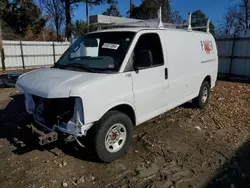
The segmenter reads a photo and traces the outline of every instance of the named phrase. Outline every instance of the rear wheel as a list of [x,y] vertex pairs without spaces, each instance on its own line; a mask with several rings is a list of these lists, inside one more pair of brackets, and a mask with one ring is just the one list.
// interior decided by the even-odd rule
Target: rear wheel
[[111,162],[125,155],[131,143],[133,136],[133,124],[130,118],[125,114],[121,112],[115,111],[109,111],[95,124],[93,128],[91,137],[95,140],[93,140],[93,145],[95,152],[100,160],[104,162]]
[[204,81],[201,86],[198,97],[197,96],[194,100],[193,98],[193,103],[195,107],[203,109],[205,108],[207,104],[210,97],[210,84],[206,81]]

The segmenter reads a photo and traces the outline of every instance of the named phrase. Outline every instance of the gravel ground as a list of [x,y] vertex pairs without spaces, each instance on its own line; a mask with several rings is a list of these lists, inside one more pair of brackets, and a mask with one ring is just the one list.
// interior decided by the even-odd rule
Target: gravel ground
[[34,188],[73,187],[144,187],[152,188],[161,187],[167,188],[224,187],[234,188],[250,187],[250,145],[248,141],[250,134],[250,84],[223,82],[218,83],[212,94],[209,104],[205,110],[194,109],[189,102],[175,109],[141,125],[136,128],[132,146],[125,157],[110,164],[98,163],[89,151],[78,147],[75,143],[67,144],[60,142],[44,147],[37,145],[36,138],[24,125],[28,124],[30,120],[24,109],[24,97],[17,89],[0,89],[0,121],[1,125],[0,138],[0,187],[30,187]]

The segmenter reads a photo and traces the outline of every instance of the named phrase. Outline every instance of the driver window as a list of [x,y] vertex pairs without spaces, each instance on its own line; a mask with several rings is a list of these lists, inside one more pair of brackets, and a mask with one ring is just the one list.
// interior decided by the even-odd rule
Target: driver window
[[156,33],[150,33],[148,34],[144,34],[139,37],[141,38],[139,38],[135,48],[134,51],[135,58],[139,55],[140,51],[146,50],[151,52],[153,59],[153,63],[151,67],[159,66],[164,64],[162,48],[160,39],[158,34]]

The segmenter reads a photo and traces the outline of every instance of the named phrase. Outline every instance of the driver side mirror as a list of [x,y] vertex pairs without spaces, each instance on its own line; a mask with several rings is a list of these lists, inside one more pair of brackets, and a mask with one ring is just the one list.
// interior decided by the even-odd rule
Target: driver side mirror
[[153,64],[153,59],[152,52],[149,50],[142,50],[137,54],[135,55],[134,68],[137,69],[148,67],[152,66]]

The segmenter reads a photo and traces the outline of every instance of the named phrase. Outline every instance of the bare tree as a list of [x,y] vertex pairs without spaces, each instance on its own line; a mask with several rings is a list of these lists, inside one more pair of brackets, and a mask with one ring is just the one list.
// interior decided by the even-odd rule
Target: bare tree
[[51,21],[52,28],[55,29],[57,36],[57,40],[59,40],[59,38],[60,32],[64,23],[63,23],[65,16],[65,10],[64,3],[60,0],[40,0],[40,4],[42,9],[44,10],[47,15],[48,20]]
[[250,1],[248,0],[243,0],[242,5],[242,9],[244,10],[242,10],[244,13],[245,14],[244,19],[246,29],[250,28],[249,27],[249,17],[250,19],[249,15],[250,5]]
[[229,8],[227,13],[225,17],[225,30],[224,34],[228,34],[230,35],[236,33],[240,30],[241,30],[242,26],[241,22],[239,21],[242,20],[240,12],[237,9]]
[[182,24],[183,22],[183,20],[181,16],[179,11],[176,10],[172,12],[171,19],[174,24]]
[[223,31],[220,33],[227,34],[233,34],[237,33],[242,30],[250,28],[249,19],[250,21],[250,0],[241,0],[240,4],[237,5],[230,8],[229,7],[225,16],[223,26],[220,30]]

